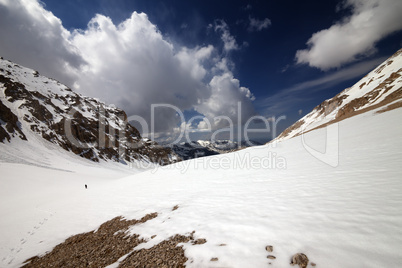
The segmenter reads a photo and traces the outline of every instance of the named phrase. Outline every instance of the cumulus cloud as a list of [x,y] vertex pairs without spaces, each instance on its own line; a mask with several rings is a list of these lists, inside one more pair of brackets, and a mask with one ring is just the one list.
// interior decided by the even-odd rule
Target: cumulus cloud
[[196,111],[206,116],[206,120],[200,122],[198,126],[201,129],[205,129],[207,119],[210,124],[211,129],[217,129],[229,126],[230,124],[236,125],[238,121],[245,123],[251,116],[255,115],[255,111],[252,102],[255,98],[248,88],[240,86],[240,82],[238,79],[234,78],[232,72],[225,70],[222,74],[214,76],[208,85],[211,89],[211,94],[210,98],[195,107]]
[[[200,46],[193,48],[179,47],[164,39],[156,26],[150,22],[146,14],[133,12],[131,16],[116,26],[109,17],[98,14],[90,20],[86,29],[66,30],[60,20],[36,1],[29,0],[0,0],[1,35],[9,37],[0,41],[0,54],[4,57],[36,69],[41,73],[60,80],[84,95],[95,97],[124,109],[128,115],[140,116],[150,123],[152,114],[155,128],[150,130],[166,136],[166,133],[175,132],[183,123],[172,105],[181,110],[195,110],[208,118],[224,115],[234,119],[238,114],[233,109],[239,102],[244,106],[240,116],[246,116],[254,113],[251,91],[240,85],[240,81],[233,77],[231,60],[227,58],[227,52],[239,48],[226,23],[219,21],[214,30],[220,33],[224,44],[224,54],[212,45]],[[155,108],[153,113],[151,105],[164,103],[169,106]],[[215,128],[222,124],[214,123]]]
[[[175,54],[173,45],[163,39],[162,35],[148,19],[147,14],[134,12],[132,16],[117,26],[109,18],[102,15],[96,15],[90,22],[86,31],[74,31],[72,42],[82,54],[89,67],[83,71],[76,83],[80,91],[86,94],[100,98],[124,108],[129,115],[135,114],[144,118],[147,122],[151,122],[151,104],[158,104],[165,103],[176,106],[181,110],[189,109],[200,100],[208,97],[209,91],[202,81],[207,72],[202,65],[202,61],[210,57],[213,49],[211,46],[192,49],[183,48]],[[169,108],[159,108],[155,110],[156,114],[155,131],[167,131],[177,125],[176,111]]]
[[342,20],[337,22],[328,29],[322,30],[313,34],[307,43],[309,49],[298,50],[296,54],[296,59],[297,63],[304,63],[322,70],[326,70],[338,67],[375,53],[376,49],[375,46],[377,42],[392,33],[402,29],[402,22],[401,18],[402,10],[402,1],[398,0],[347,0],[337,9],[351,9],[351,15],[346,17]]
[[271,20],[267,18],[260,20],[255,18],[249,17],[249,25],[247,30],[250,32],[257,31],[261,31],[264,29],[268,28],[271,24]]
[[1,56],[8,58],[32,68],[36,69],[43,74],[57,79],[66,84],[73,84],[76,78],[74,70],[79,68],[86,63],[75,47],[71,43],[69,39],[71,34],[62,26],[62,22],[50,12],[44,9],[37,1],[25,0],[0,0],[0,34],[1,38],[0,47],[0,52]]

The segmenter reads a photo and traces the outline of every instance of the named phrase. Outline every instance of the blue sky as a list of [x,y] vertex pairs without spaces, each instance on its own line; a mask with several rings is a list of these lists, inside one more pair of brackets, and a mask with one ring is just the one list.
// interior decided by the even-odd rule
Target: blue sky
[[[277,128],[282,130],[307,113],[317,105],[355,83],[369,71],[402,47],[402,5],[400,0],[292,1],[187,1],[72,0],[66,1],[44,0],[40,3],[33,0],[0,0],[0,35],[8,34],[13,38],[0,44],[0,55],[38,70],[67,84],[81,93],[96,97],[125,109],[130,114],[137,114],[149,120],[151,104],[165,102],[176,106],[183,111],[187,120],[195,114],[212,120],[218,116],[238,117],[234,109],[240,101],[243,106],[241,118],[245,120],[254,115],[267,117],[286,115]],[[158,114],[158,132],[162,138],[171,135],[178,123],[175,112],[165,112]],[[193,121],[192,129],[202,129],[201,118]],[[215,120],[212,129],[218,129],[227,125]],[[115,43],[130,42],[112,52]]]

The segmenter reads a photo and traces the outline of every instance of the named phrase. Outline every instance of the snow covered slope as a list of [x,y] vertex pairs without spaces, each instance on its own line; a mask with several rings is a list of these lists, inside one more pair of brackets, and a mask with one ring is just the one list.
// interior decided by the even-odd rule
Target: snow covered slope
[[[130,219],[139,219],[148,213],[157,212],[157,217],[144,223],[131,227],[129,233],[139,234],[149,242],[138,245],[135,249],[148,248],[175,234],[189,234],[194,231],[195,238],[206,238],[206,244],[183,243],[188,267],[289,267],[291,255],[301,251],[318,267],[399,267],[402,262],[402,194],[402,167],[400,163],[402,156],[402,125],[397,123],[402,117],[402,109],[395,109],[382,113],[377,113],[382,107],[339,122],[339,137],[326,139],[326,128],[321,128],[280,143],[254,147],[231,153],[185,161],[119,179],[106,180],[107,174],[97,171],[73,170],[72,165],[59,163],[56,170],[23,164],[1,162],[0,197],[0,267],[19,267],[23,261],[38,254],[43,254],[71,235],[96,229],[104,222],[120,215]],[[310,154],[306,146],[321,150],[328,142],[339,146],[339,164],[334,168]],[[273,252],[266,252],[266,245],[273,245]],[[84,190],[83,181],[88,182],[89,190]],[[268,259],[267,255],[273,255],[277,259]],[[118,267],[117,262],[109,267]]]
[[346,89],[334,97],[325,101],[316,107],[308,114],[299,120],[280,134],[273,142],[286,140],[317,128],[325,126],[368,111],[376,108],[383,107],[384,112],[386,110],[402,107],[402,48],[400,50],[350,88]]
[[175,162],[179,158],[170,150],[160,146],[156,143],[142,139],[138,130],[126,122],[127,117],[124,111],[113,106],[109,106],[99,100],[83,96],[74,92],[66,86],[53,79],[42,76],[37,72],[0,58],[0,142],[11,146],[21,139],[29,143],[38,140],[34,138],[27,138],[31,133],[78,155],[84,158],[97,162],[101,160],[131,163],[141,161],[165,164]]

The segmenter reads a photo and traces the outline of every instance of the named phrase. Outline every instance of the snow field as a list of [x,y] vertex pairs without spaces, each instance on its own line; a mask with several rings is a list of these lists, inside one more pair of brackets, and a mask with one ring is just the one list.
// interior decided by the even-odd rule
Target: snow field
[[[378,115],[373,111],[350,118],[339,123],[339,140],[326,140],[326,127],[305,134],[305,140],[308,146],[324,151],[326,142],[339,144],[339,164],[335,168],[310,155],[303,145],[300,136],[280,143],[250,148],[233,153],[196,159],[177,164],[143,172],[119,169],[107,162],[97,165],[71,157],[66,160],[54,150],[41,151],[44,155],[55,154],[40,167],[22,163],[1,162],[0,167],[2,172],[0,192],[2,201],[0,207],[1,218],[0,223],[0,267],[18,267],[26,258],[44,253],[71,235],[96,229],[102,223],[120,215],[129,219],[141,217],[149,213],[158,212],[158,217],[143,224],[133,226],[129,233],[137,233],[150,241],[137,247],[148,248],[175,234],[187,234],[195,231],[195,238],[205,238],[207,243],[200,245],[184,244],[189,267],[268,267],[290,267],[290,257],[297,252],[305,253],[318,267],[398,267],[402,260],[402,193],[402,168],[400,164],[402,143],[401,108]],[[267,167],[257,163],[251,167],[235,166],[235,158],[265,159],[270,152],[286,162],[286,168]],[[210,162],[214,158],[217,163],[228,163],[229,168],[218,168]],[[269,254],[264,248],[271,244],[275,249]],[[267,255],[275,255],[275,260],[266,259]],[[2,156],[6,147],[0,144]],[[214,257],[219,258],[217,262],[209,261]],[[128,172],[138,172],[133,175],[127,176]],[[88,183],[89,189],[85,190],[84,183]],[[180,207],[172,212],[175,205]],[[30,154],[35,155],[33,148]]]

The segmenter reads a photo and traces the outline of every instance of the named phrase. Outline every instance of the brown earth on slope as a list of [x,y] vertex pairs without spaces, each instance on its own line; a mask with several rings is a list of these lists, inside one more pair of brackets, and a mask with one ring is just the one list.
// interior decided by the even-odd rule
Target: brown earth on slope
[[119,267],[184,267],[188,259],[182,246],[177,246],[181,243],[191,243],[195,245],[206,243],[206,239],[195,239],[194,236],[195,231],[188,235],[183,235],[177,234],[167,239],[148,249],[132,250],[140,244],[148,242],[137,234],[129,235],[127,232],[130,227],[137,224],[144,223],[157,217],[158,213],[152,213],[145,216],[139,220],[127,220],[120,217],[115,218],[102,224],[97,230],[72,236],[57,246],[51,251],[42,256],[35,256],[25,261],[25,267],[104,267],[120,261]]
[[[327,115],[334,111],[335,109],[341,105],[345,98],[347,98],[347,95],[342,95],[343,91],[339,93],[334,97],[328,100],[323,101],[323,102],[315,107],[312,111],[315,112],[317,117],[323,115],[321,114]],[[301,119],[283,131],[278,137],[279,138],[283,138],[287,136],[294,130],[299,128],[305,123],[304,119]],[[297,136],[300,134],[296,135]]]
[[132,253],[120,263],[119,267],[174,267],[185,267],[185,263],[188,259],[183,252],[185,252],[182,246],[178,246],[179,243],[187,243],[192,239],[192,235],[188,236],[185,236],[177,234],[169,239],[162,242],[149,249],[143,249],[136,251]]
[[126,232],[130,226],[137,224],[142,223],[157,217],[157,213],[153,213],[145,216],[139,220],[126,220],[121,217],[117,217],[101,225],[97,230],[76,235],[69,238],[64,242],[56,246],[52,251],[41,257],[36,256],[27,260],[23,267],[104,267],[117,261],[122,256],[129,253],[134,247],[146,241],[139,238],[139,235],[128,236]]
[[[379,96],[381,91],[383,94],[389,91],[393,86],[388,85],[401,76],[399,73],[402,72],[402,69],[397,70],[399,71],[393,73],[386,79],[375,88],[371,91],[363,96],[364,97],[357,98],[353,100],[344,106],[337,112],[336,117],[339,121],[350,117],[360,113],[357,109],[371,102],[375,101]],[[388,104],[402,97],[400,88],[388,96],[381,102],[377,105],[370,106],[377,108]],[[362,110],[368,111],[374,109],[372,108],[368,107]]]
[[[390,104],[393,102],[397,100],[402,98],[402,88],[399,88],[399,89],[395,91],[391,94],[387,96],[384,100],[379,103],[356,111],[354,110],[339,117],[325,124],[319,126],[303,133],[300,133],[296,136],[307,133],[311,131],[325,127],[332,124],[337,123],[345,119],[373,110],[377,109],[381,107],[386,107],[379,111],[377,112],[383,112],[389,110],[395,109],[401,107],[401,106],[396,103],[394,104]],[[393,108],[391,109],[387,109],[387,107]]]

